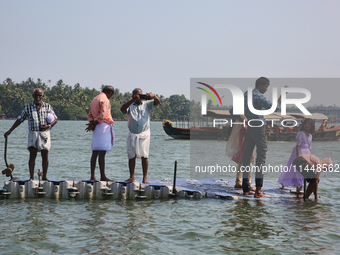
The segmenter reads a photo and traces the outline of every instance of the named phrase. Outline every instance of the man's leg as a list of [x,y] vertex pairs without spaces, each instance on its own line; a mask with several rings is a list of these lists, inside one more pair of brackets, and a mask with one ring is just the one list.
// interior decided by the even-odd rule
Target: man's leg
[[311,194],[315,191],[316,183],[314,182],[310,182],[308,185],[306,192],[306,195],[305,196],[307,200]]
[[41,150],[42,163],[43,173],[42,180],[47,180],[47,173],[49,161],[48,158],[48,150]]
[[242,164],[244,168],[242,184],[243,190],[244,195],[254,194],[251,192],[250,191],[250,187],[248,179],[249,179],[249,173],[250,169],[247,169],[245,168],[250,166],[250,164],[253,152],[255,145],[254,141],[253,143],[251,132],[252,134],[252,128],[250,127],[247,128],[245,139],[245,148],[243,156],[243,160]]
[[96,150],[92,151],[91,161],[90,163],[91,171],[91,175],[90,180],[97,180],[95,176],[95,170],[96,162],[98,154],[98,151],[94,151]]
[[99,159],[98,159],[100,170],[101,177],[100,180],[103,181],[112,181],[106,177],[105,172],[105,159],[106,151],[98,151]]
[[148,158],[141,157],[143,158],[140,159],[142,159],[142,163],[143,175],[143,181],[141,182],[146,183],[150,183],[147,180],[148,164]]
[[242,181],[243,173],[241,171],[241,167],[242,163],[238,165],[237,168],[236,179],[234,188],[242,188]]
[[258,198],[259,197],[264,197],[264,196],[261,191],[263,184],[263,180],[264,174],[263,176],[262,166],[265,165],[267,148],[267,141],[265,129],[265,126],[260,127],[254,128],[253,139],[256,145],[257,150],[256,165],[255,181],[256,187],[255,194],[254,196]]
[[315,179],[312,181],[310,181],[306,191],[306,199],[308,199],[311,194],[314,193],[315,199],[316,200],[318,200],[319,196],[318,198],[317,192],[319,179]]
[[248,181],[250,189],[250,191],[255,191],[255,189],[252,185],[251,180],[251,172],[250,170],[248,177]]
[[136,157],[129,159],[129,164],[130,178],[127,180],[125,181],[129,181],[133,182],[136,180],[134,179],[135,167]]
[[29,161],[28,165],[29,165],[30,180],[34,180],[34,173],[35,161],[37,154],[37,149],[33,147],[30,147],[29,150],[30,154]]
[[318,200],[319,198],[319,196],[317,194],[318,188],[318,184],[320,180],[318,179],[316,179],[314,191],[315,200]]

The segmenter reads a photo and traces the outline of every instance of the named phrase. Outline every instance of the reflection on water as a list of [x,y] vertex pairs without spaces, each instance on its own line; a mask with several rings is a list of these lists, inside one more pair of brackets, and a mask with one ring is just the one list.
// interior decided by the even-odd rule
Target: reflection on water
[[274,231],[270,227],[268,217],[269,219],[269,214],[266,210],[266,207],[262,203],[262,201],[257,200],[252,202],[245,200],[237,201],[235,207],[232,209],[234,217],[227,221],[231,225],[229,226],[234,228],[233,232],[224,233],[224,237],[235,237],[256,238],[254,239],[263,238],[268,238],[268,236],[273,235]]
[[221,229],[216,232],[216,236],[223,238],[225,241],[221,246],[225,251],[242,252],[246,253],[253,252],[262,252],[268,249],[272,246],[266,244],[265,240],[272,239],[273,236],[279,235],[281,231],[272,222],[272,217],[268,211],[265,204],[259,200],[252,201],[244,200],[235,201],[235,204],[232,208],[228,208],[225,213],[224,218],[221,222],[223,229]]
[[[319,189],[321,200],[304,202],[293,197],[277,198],[258,200],[238,200],[234,201],[213,199],[191,200],[114,201],[110,200],[54,200],[48,199],[0,200],[0,254],[47,254],[51,253],[70,254],[233,254],[299,254],[338,253],[340,246],[339,219],[340,205],[338,181],[333,178],[321,178]],[[60,121],[53,131],[49,175],[51,179],[79,180],[89,178],[90,143],[92,137],[84,131],[85,122],[72,122]],[[152,134],[149,178],[173,178],[173,161],[178,160],[178,177],[189,177],[189,158],[190,142],[174,140],[166,136],[160,123],[152,123]],[[126,179],[128,172],[125,148],[126,130],[126,122],[115,122],[116,145],[107,155],[106,161],[108,176],[119,180]],[[26,148],[26,131],[27,127],[25,122],[12,134],[9,140],[8,159],[16,165],[15,174],[23,178],[28,175],[27,165],[28,155]],[[293,143],[268,143],[267,161],[285,163],[292,150]],[[338,159],[340,148],[340,142],[313,143],[313,148],[320,158],[328,156]],[[275,184],[278,176],[274,174],[265,174],[265,182]],[[1,130],[6,130],[12,125],[13,121],[0,121]],[[141,166],[137,165],[137,173],[141,179]],[[38,156],[36,167],[41,166],[41,160]],[[0,140],[1,149],[5,144]]]

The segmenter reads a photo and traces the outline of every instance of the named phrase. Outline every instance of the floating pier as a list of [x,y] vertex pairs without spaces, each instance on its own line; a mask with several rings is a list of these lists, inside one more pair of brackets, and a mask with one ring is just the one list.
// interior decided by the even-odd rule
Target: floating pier
[[[5,198],[23,198],[36,198],[41,197],[53,199],[69,199],[73,198],[86,199],[105,199],[121,200],[142,199],[166,199],[174,197],[199,199],[206,198],[218,198],[234,200],[247,198],[252,200],[253,196],[243,196],[242,189],[234,189],[235,180],[226,179],[200,178],[196,179],[177,178],[175,190],[172,179],[153,180],[149,180],[150,184],[144,184],[140,182],[110,181],[91,181],[87,180],[79,181],[54,181],[24,180],[26,181],[15,180],[5,181],[3,189],[0,190],[0,197]],[[262,189],[263,193],[269,196],[269,198],[278,197],[292,197],[289,190],[280,190],[276,185],[265,184]]]

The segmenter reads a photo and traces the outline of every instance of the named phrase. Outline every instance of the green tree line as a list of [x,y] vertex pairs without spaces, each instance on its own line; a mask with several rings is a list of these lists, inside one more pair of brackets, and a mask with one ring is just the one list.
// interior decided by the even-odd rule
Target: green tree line
[[[58,118],[62,120],[86,120],[92,99],[101,92],[93,88],[93,89],[81,87],[79,83],[75,84],[73,87],[64,83],[63,80],[59,80],[55,85],[51,87],[45,84],[39,79],[35,82],[31,77],[20,83],[15,83],[8,77],[0,86],[0,114],[8,118],[14,118],[18,117],[26,104],[33,101],[32,93],[35,88],[40,88],[44,93],[43,101],[47,102],[51,104]],[[161,95],[157,95],[161,100],[161,104],[151,113],[151,120],[166,119],[174,120],[180,117],[188,117],[190,114],[190,107],[199,108],[199,103],[191,102],[183,95],[172,95],[167,98]],[[127,120],[127,116],[120,111],[120,106],[130,100],[132,95],[131,92],[122,93],[119,89],[115,89],[115,93],[111,99],[111,115],[117,120]]]

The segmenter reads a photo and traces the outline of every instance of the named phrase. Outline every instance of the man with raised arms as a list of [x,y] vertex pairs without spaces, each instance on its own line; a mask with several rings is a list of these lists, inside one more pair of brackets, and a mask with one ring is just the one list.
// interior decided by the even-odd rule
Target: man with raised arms
[[[146,95],[142,95],[142,90],[139,88],[135,88],[132,93],[132,99],[126,103],[122,105],[121,110],[124,114],[127,113],[128,115],[128,130],[129,128],[127,139],[127,151],[129,163],[130,178],[125,181],[131,182],[135,181],[134,175],[135,171],[135,167],[136,157],[141,158],[142,162],[143,176],[143,183],[148,183],[147,179],[148,165],[148,161],[150,141],[150,114],[153,109],[160,103],[160,99],[152,93],[146,93]],[[145,98],[146,101],[142,100],[141,97]]]

